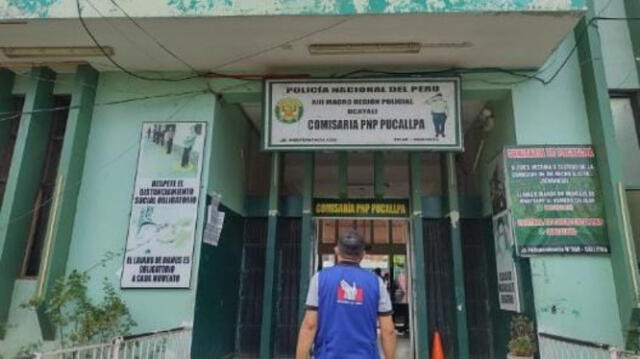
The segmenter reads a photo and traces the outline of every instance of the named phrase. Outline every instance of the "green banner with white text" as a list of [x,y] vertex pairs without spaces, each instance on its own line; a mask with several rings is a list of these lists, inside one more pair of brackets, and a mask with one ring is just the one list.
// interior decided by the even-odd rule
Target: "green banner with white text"
[[595,162],[595,153],[592,147],[587,145],[550,145],[546,146],[522,146],[505,148],[504,152],[507,206],[512,213],[518,254],[526,256],[540,254],[589,254],[609,253],[609,248],[604,219],[603,199]]

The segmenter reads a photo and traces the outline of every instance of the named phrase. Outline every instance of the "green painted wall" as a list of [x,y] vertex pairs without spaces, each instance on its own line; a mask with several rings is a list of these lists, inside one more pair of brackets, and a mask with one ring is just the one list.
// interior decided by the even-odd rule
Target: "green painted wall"
[[216,192],[221,194],[223,203],[238,213],[245,215],[246,179],[247,162],[245,156],[247,155],[249,128],[248,120],[238,105],[218,104],[216,108],[216,120],[214,126],[212,145],[212,161],[208,191],[212,193]]
[[[544,86],[535,81],[529,81],[512,87],[516,125],[516,136],[518,144],[550,144],[573,143],[582,144],[590,142],[590,138],[584,98],[582,94],[580,72],[577,62],[577,57],[574,53],[568,64],[551,84]],[[555,56],[547,61],[546,70],[540,75],[547,79],[559,66],[559,61],[565,59],[574,44],[573,36],[569,35],[559,47]]]
[[7,323],[7,335],[3,341],[0,340],[0,358],[9,359],[13,359],[14,355],[23,348],[33,345],[39,345],[40,348],[45,349],[50,347],[52,343],[44,342],[41,335],[36,313],[32,310],[20,308],[20,305],[30,300],[36,291],[37,285],[36,280],[30,279],[17,279],[15,283],[10,310],[11,314]]
[[[525,311],[533,315],[531,300],[535,299],[535,315],[539,331],[580,339],[619,345],[623,343],[610,258],[606,256],[538,256],[522,262],[523,289],[527,292],[532,289],[533,293],[525,294]],[[591,142],[578,60],[575,53],[568,64],[551,84],[544,86],[535,81],[518,82],[511,86],[511,96],[504,100],[492,101],[487,104],[494,110],[495,128],[489,133],[480,162],[482,169],[486,169],[489,163],[505,144],[582,144]],[[494,347],[497,355],[503,355],[508,338],[508,325],[511,315],[498,309],[496,300],[491,307],[494,330]],[[571,33],[560,46],[555,54],[545,65],[542,77],[548,78],[559,67],[559,60],[564,59],[574,45],[573,35]],[[483,213],[489,216],[491,211],[488,190],[489,174],[483,171],[480,177],[483,199]],[[496,265],[490,253],[491,265]]]
[[244,233],[244,218],[229,208],[220,205],[220,210],[225,212],[225,221],[218,247],[202,243],[200,266],[197,291],[192,350],[192,358],[221,358],[233,352],[235,348],[236,324],[239,306],[239,289],[242,254],[242,240]]
[[546,256],[531,258],[531,269],[534,286],[538,327],[540,331],[563,336],[602,343],[607,343],[619,346],[623,344],[610,259],[606,256]]
[[[531,258],[531,274],[533,283],[538,329],[542,331],[563,336],[621,346],[623,342],[611,264],[609,256],[581,256],[536,256]],[[567,66],[560,74],[554,82],[546,87],[532,81],[514,87],[513,91],[516,127],[517,145],[536,144],[582,144],[591,143],[578,59],[574,54]],[[564,58],[574,44],[572,33],[560,47],[556,57]],[[553,57],[548,63],[558,62]],[[554,70],[557,66],[549,66]]]
[[192,350],[192,358],[220,358],[233,352],[235,341],[241,264],[246,192],[246,161],[244,157],[247,152],[249,128],[248,120],[239,106],[218,103],[215,108],[215,114],[211,150],[211,163],[208,187],[209,194],[217,193],[222,194],[220,210],[226,213],[225,220],[218,247],[202,244],[195,310]]
[[[603,62],[605,70],[608,86],[611,89],[630,89],[640,87],[640,80],[638,76],[637,58],[639,58],[640,54],[634,52],[631,41],[631,36],[630,29],[626,21],[598,21],[598,26],[602,43]],[[598,16],[623,18],[628,16],[625,7],[625,0],[595,0],[595,11]],[[637,33],[635,37],[640,37]]]
[[[208,137],[205,143],[205,154],[210,153],[215,100],[210,94],[199,94],[194,96],[170,97],[95,107],[85,160],[84,174],[77,205],[77,213],[66,271],[74,269],[85,270],[93,267],[109,252],[119,253],[114,259],[92,270],[91,295],[101,295],[101,279],[105,278],[118,288],[122,263],[122,251],[125,245],[137,164],[141,126],[144,121],[206,121],[208,128]],[[197,234],[194,250],[191,289],[132,289],[120,291],[138,324],[134,332],[144,332],[192,324],[199,259],[200,238]],[[142,81],[123,74],[101,73],[96,98],[97,104],[139,96],[151,96],[206,88],[201,81],[171,83]],[[202,190],[197,233],[201,233],[205,203]],[[203,161],[202,184],[207,183],[209,175],[209,156]]]
[[[238,262],[227,269],[239,275],[240,262],[240,237],[233,234],[243,229],[233,222],[244,212],[246,173],[244,157],[249,126],[246,118],[238,105],[218,105],[211,95],[201,92],[179,97],[171,97],[109,105],[104,104],[127,98],[160,95],[167,93],[197,92],[206,88],[201,80],[184,83],[152,83],[136,80],[126,75],[110,73],[102,73],[98,84],[95,107],[85,155],[85,161],[67,267],[67,271],[91,269],[92,280],[90,290],[93,296],[101,296],[101,278],[107,278],[114,286],[119,287],[122,253],[125,243],[139,148],[140,129],[144,121],[203,121],[208,123],[205,153],[216,154],[205,160],[202,182],[207,191],[223,193],[223,202],[229,208],[231,225],[225,234],[227,246],[225,254],[215,253],[216,258],[225,258]],[[128,304],[138,325],[134,332],[143,332],[193,324],[199,264],[200,238],[196,239],[191,290],[122,290],[121,294]],[[28,321],[23,318],[25,312],[17,306],[35,294],[35,283],[21,288],[9,314],[11,322],[21,323],[19,331],[9,327],[9,333],[21,333],[25,330],[40,333],[39,325],[33,312],[28,311]],[[18,94],[25,93],[29,88],[27,76],[18,76],[12,93]],[[26,336],[13,340],[11,348],[1,346],[0,355],[26,344]],[[56,83],[56,92],[69,93],[72,87]],[[109,253],[116,253],[115,258],[100,266],[95,266]],[[202,199],[198,227],[201,228],[205,205]],[[215,267],[206,266],[205,278],[216,273]],[[224,315],[235,320],[235,315],[225,306]],[[219,295],[204,289],[202,295]],[[226,303],[236,303],[235,299],[228,297]],[[210,309],[205,305],[201,305],[200,311]],[[237,296],[237,290],[231,290],[231,296]],[[69,77],[60,79],[65,84]],[[221,279],[230,277],[228,272]],[[214,113],[218,114],[214,125]]]
[[[510,94],[501,99],[489,101],[486,106],[492,109],[495,120],[495,127],[488,133],[479,163],[477,180],[480,184],[482,199],[482,215],[490,219],[492,214],[489,181],[492,175],[492,162],[498,154],[502,152],[504,146],[516,144],[516,122],[514,116],[514,100]],[[507,353],[507,348],[510,337],[510,323],[514,313],[499,309],[499,304],[497,286],[497,278],[494,243],[492,233],[486,237],[489,242],[487,246],[488,279],[490,299],[489,303],[494,355],[499,358],[505,357]],[[534,317],[533,291],[528,259],[521,259],[518,264],[520,276],[521,298],[525,314],[532,318]]]
[[[636,72],[640,78],[640,26],[640,22],[636,20],[637,21],[627,21],[628,29],[631,36],[631,44],[635,58]],[[630,18],[640,18],[640,2],[633,0],[623,0],[624,2],[626,15]],[[639,77],[638,81],[640,84],[640,79]]]

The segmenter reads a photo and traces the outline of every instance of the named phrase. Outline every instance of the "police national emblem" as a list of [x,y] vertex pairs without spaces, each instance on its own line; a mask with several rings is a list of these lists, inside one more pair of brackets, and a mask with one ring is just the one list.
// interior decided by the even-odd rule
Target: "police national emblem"
[[287,97],[279,100],[275,107],[275,115],[278,120],[286,124],[291,124],[299,121],[303,114],[303,110],[304,110],[302,102],[299,99],[291,97]]

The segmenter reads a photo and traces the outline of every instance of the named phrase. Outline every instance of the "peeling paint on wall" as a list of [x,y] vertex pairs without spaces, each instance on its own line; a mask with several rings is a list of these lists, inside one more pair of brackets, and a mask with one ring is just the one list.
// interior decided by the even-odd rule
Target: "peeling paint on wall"
[[203,12],[207,12],[214,8],[215,2],[214,0],[169,0],[167,4],[174,7],[178,10],[184,13],[190,12],[199,13]]
[[15,8],[24,14],[34,15],[38,17],[47,17],[49,10],[53,4],[60,0],[8,0],[8,5]]
[[[121,0],[120,5],[124,7],[132,17],[190,16],[230,16],[253,15],[340,15],[402,13],[490,12],[511,11],[574,11],[583,10],[586,6],[586,0]],[[39,17],[66,18],[77,17],[75,0],[0,0],[0,18],[35,18]],[[117,9],[107,0],[92,0],[92,4],[98,8],[105,14],[118,14]],[[87,11],[86,17],[94,17],[100,15]]]

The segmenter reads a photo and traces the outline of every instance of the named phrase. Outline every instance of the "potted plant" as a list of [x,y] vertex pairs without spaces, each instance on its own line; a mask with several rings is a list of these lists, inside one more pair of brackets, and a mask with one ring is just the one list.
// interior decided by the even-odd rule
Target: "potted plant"
[[537,350],[535,329],[533,324],[526,316],[518,315],[513,318],[511,324],[511,337],[508,346],[509,350],[508,359],[532,359]]

